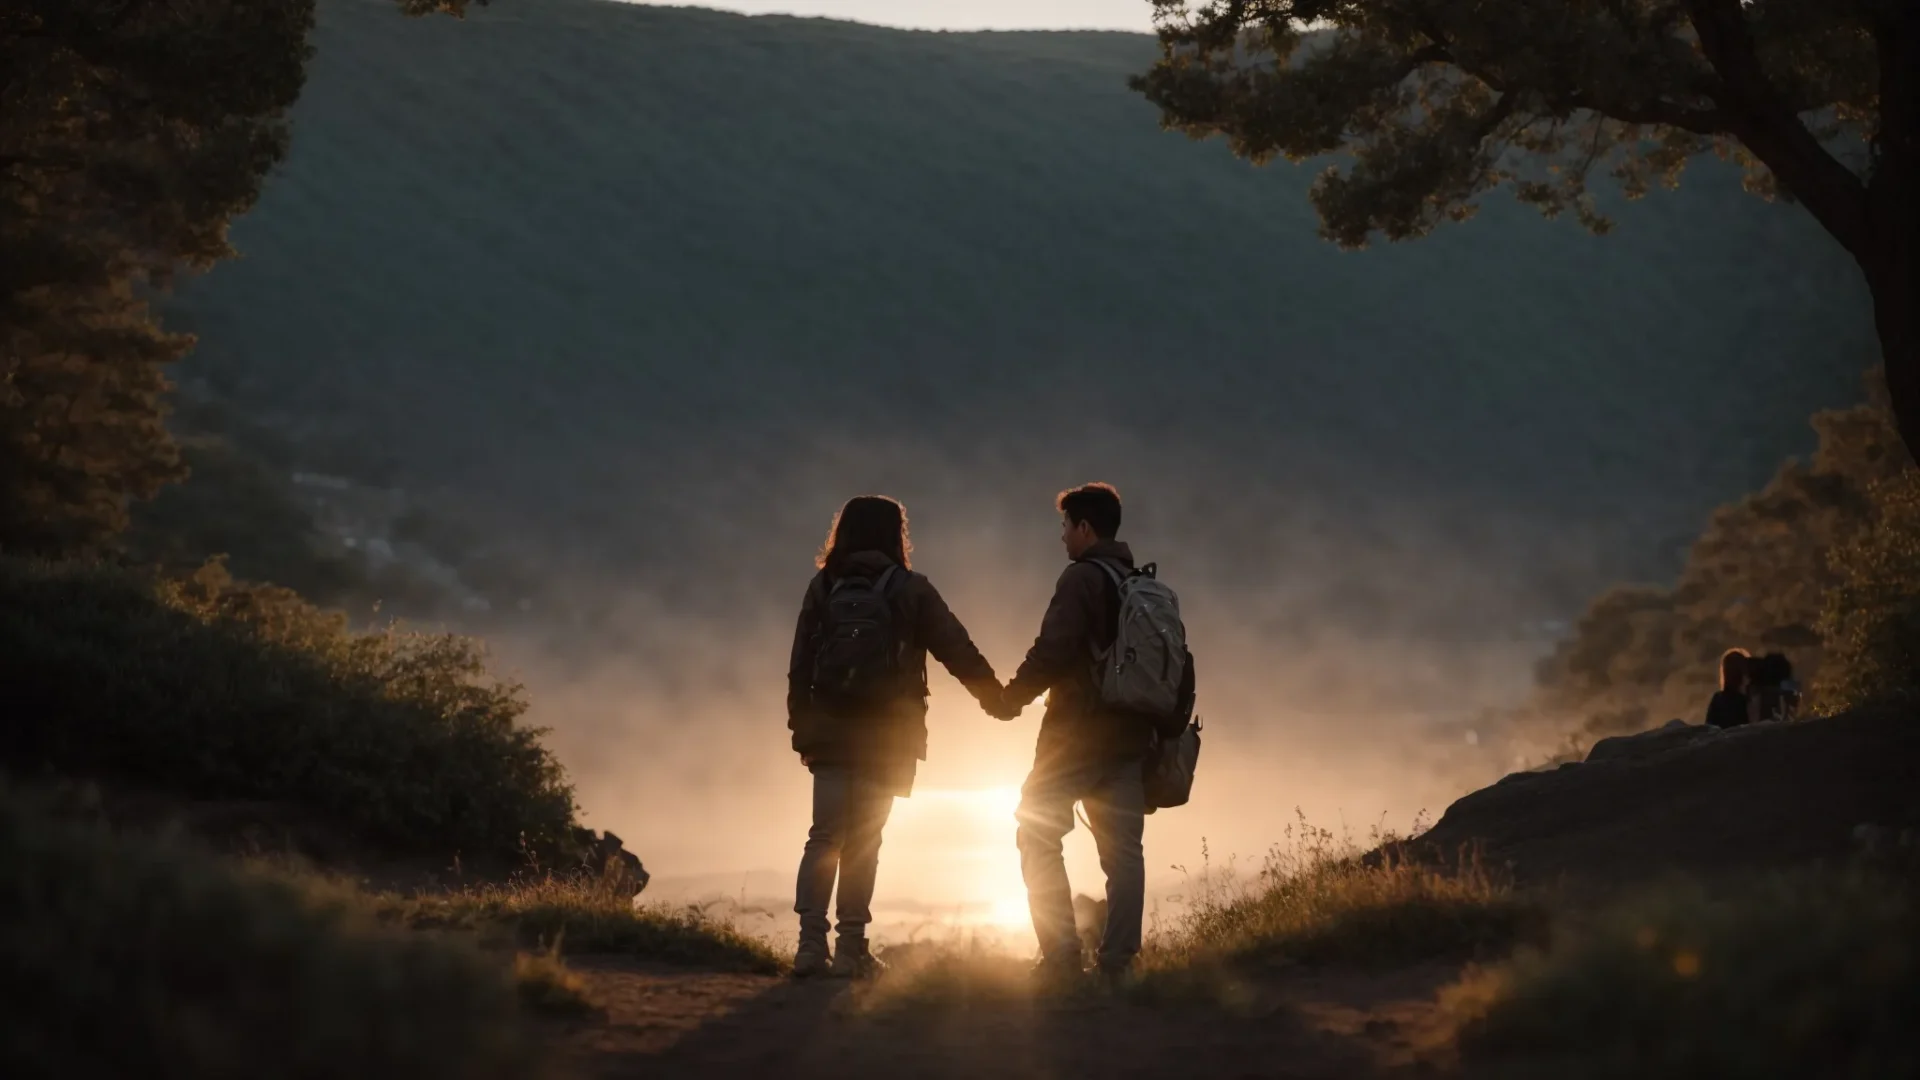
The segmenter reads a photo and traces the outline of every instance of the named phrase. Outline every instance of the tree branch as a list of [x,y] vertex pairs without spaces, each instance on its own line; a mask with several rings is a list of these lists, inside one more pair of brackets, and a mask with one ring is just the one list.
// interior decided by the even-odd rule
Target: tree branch
[[1563,102],[1570,108],[1588,110],[1627,124],[1671,126],[1697,135],[1708,136],[1727,133],[1730,129],[1727,117],[1720,109],[1692,109],[1667,102],[1657,101],[1630,105],[1618,102],[1601,102],[1585,94],[1577,94]]
[[1718,78],[1707,88],[1732,133],[1754,154],[1849,252],[1862,259],[1870,242],[1864,182],[1825,149],[1785,102],[1763,68],[1740,0],[1683,0],[1705,56]]
[[[1718,109],[1691,109],[1675,104],[1658,101],[1634,104],[1600,101],[1588,94],[1576,93],[1554,103],[1567,111],[1582,110],[1592,111],[1625,123],[1647,125],[1667,125],[1702,136],[1726,133],[1729,129],[1725,117]],[[1431,61],[1449,63],[1504,96],[1512,91],[1500,77],[1485,68],[1465,63],[1450,46],[1443,31],[1429,18],[1421,18],[1421,30],[1432,42],[1416,52],[1413,56],[1428,55]]]

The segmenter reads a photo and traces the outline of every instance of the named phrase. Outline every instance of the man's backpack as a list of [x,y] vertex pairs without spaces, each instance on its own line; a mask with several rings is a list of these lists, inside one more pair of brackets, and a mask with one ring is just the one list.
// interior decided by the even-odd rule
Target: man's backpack
[[1143,776],[1145,811],[1149,814],[1160,808],[1174,807],[1186,804],[1190,798],[1200,749],[1202,724],[1196,716],[1179,735],[1170,738],[1156,735],[1154,747],[1145,762]]
[[896,566],[890,566],[876,578],[858,574],[829,580],[818,632],[811,683],[814,702],[831,710],[857,709],[882,703],[899,696],[902,690],[901,658],[907,646],[898,630],[889,588],[904,573]]
[[1108,709],[1146,721],[1153,730],[1154,746],[1143,767],[1147,811],[1183,805],[1189,800],[1200,747],[1200,724],[1191,721],[1195,690],[1193,664],[1176,594],[1158,579],[1155,563],[1129,572],[1122,564],[1095,559],[1118,589],[1118,613],[1115,637],[1110,648],[1096,657],[1095,682],[1100,702]]
[[1114,640],[1108,649],[1096,653],[1094,681],[1099,701],[1106,709],[1143,718],[1163,733],[1183,722],[1182,693],[1190,657],[1176,593],[1158,579],[1155,563],[1129,572],[1120,564],[1102,558],[1093,560],[1115,584],[1118,594],[1118,615]]

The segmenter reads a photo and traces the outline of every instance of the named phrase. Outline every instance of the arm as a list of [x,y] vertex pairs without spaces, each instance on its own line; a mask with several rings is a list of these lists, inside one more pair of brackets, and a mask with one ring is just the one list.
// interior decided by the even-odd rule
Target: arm
[[931,583],[927,581],[919,609],[917,631],[928,652],[967,688],[984,707],[991,711],[999,705],[1001,688],[992,667],[972,641],[967,631]]
[[1092,578],[1103,574],[1098,567],[1076,562],[1062,572],[1043,618],[1039,634],[1006,691],[1006,706],[1016,710],[1022,708],[1040,694],[1092,662],[1089,646],[1091,604],[1089,598],[1096,594]]
[[798,619],[790,655],[787,702],[788,726],[798,737],[802,730],[801,725],[811,707],[811,682],[818,622],[817,578],[808,585]]

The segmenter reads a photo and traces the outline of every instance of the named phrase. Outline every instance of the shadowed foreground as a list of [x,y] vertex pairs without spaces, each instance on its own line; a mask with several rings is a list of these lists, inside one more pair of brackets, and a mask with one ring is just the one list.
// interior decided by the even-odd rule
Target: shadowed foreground
[[587,1077],[837,1077],[864,1076],[968,1077],[1173,1076],[1201,1070],[1214,1077],[1351,1077],[1387,1074],[1411,1063],[1414,1047],[1435,1022],[1437,991],[1460,974],[1457,965],[1432,964],[1389,974],[1324,972],[1277,977],[1243,1008],[1227,1012],[1212,1004],[1139,1003],[1108,997],[1034,999],[1011,971],[1000,986],[965,1003],[949,999],[893,1009],[868,999],[885,996],[893,975],[872,988],[827,981],[796,982],[775,977],[709,974],[575,960],[605,1018],[576,1026],[563,1037],[569,1064]]
[[[1371,1076],[1712,1076],[1917,1075],[1920,1051],[1905,1021],[1920,1002],[1920,926],[1912,900],[1920,869],[1914,778],[1920,747],[1904,714],[1870,712],[1719,735],[1676,729],[1606,745],[1582,765],[1517,777],[1461,799],[1426,837],[1364,855],[1306,827],[1254,881],[1202,892],[1182,926],[1148,944],[1140,981],[1123,992],[1035,996],[1015,958],[977,949],[915,944],[883,954],[895,967],[872,985],[700,973],[610,961],[574,960],[600,1013],[558,1032],[566,1064],[580,1076],[796,1077]],[[1440,865],[1396,855],[1471,846],[1495,860]]]

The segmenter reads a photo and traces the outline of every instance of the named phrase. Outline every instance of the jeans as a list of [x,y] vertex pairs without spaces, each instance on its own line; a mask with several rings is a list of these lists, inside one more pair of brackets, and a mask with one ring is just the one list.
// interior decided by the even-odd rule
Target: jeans
[[828,913],[838,877],[837,932],[843,941],[864,941],[866,927],[871,921],[871,901],[875,886],[882,833],[894,802],[893,788],[884,778],[847,766],[814,766],[812,823],[798,872],[795,912],[800,916],[800,940],[824,944],[830,927]]
[[1074,802],[1083,803],[1106,879],[1107,919],[1098,953],[1099,964],[1109,968],[1126,968],[1140,951],[1144,908],[1144,861],[1143,857],[1144,801],[1142,761],[1130,757],[1122,761],[1097,761],[1061,768],[1036,769],[1025,784],[1017,816],[1017,839],[1032,921],[1045,958],[1078,957],[1080,945],[1062,852],[1062,838],[1074,828]]

